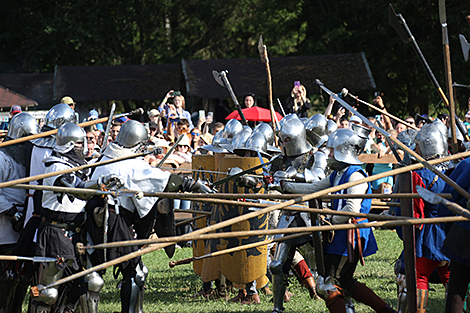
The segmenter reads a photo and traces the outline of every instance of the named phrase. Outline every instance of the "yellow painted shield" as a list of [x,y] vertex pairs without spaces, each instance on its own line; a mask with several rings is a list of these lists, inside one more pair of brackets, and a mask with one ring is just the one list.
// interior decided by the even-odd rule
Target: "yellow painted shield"
[[[208,172],[203,172],[204,170],[209,171],[216,171],[215,164],[215,155],[192,155],[192,169],[197,171],[193,171],[193,178],[197,180],[199,178],[206,181],[214,181],[214,173]],[[206,250],[205,242],[202,240],[193,241],[193,257],[197,257],[201,256],[205,254]],[[208,203],[196,202],[192,202],[194,210],[211,211],[213,205]],[[203,267],[204,260],[198,260],[193,262],[193,269],[196,275],[201,275]],[[196,229],[200,229],[207,226],[207,218],[202,218],[195,221],[195,225]]]
[[[267,246],[265,245],[220,256],[220,268],[222,273],[229,280],[238,284],[245,284],[261,278],[266,274],[267,258]],[[219,172],[226,172],[231,168],[238,167],[245,170],[260,164],[259,158],[249,157],[241,157],[230,155],[220,160]],[[260,230],[268,228],[268,215],[264,214],[259,216],[233,225],[220,230],[217,232]],[[251,212],[248,207],[229,205],[216,205],[213,212],[214,221],[224,221]],[[217,250],[222,250],[265,240],[267,236],[245,236],[247,237],[220,239],[217,245]],[[220,186],[219,191],[222,193],[250,193],[249,189],[239,187],[232,182],[228,182]],[[218,179],[224,178],[227,175],[221,174]],[[263,172],[260,168],[258,174]]]

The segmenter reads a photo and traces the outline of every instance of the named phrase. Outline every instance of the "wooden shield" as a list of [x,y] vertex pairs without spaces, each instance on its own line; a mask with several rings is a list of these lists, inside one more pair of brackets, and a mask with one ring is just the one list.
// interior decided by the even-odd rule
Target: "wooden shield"
[[[262,246],[227,254],[221,256],[220,264],[221,272],[229,280],[235,283],[244,284],[260,279],[261,280],[266,273],[267,259],[267,245]],[[219,162],[219,172],[226,172],[231,168],[238,167],[245,170],[260,164],[260,159],[251,157],[240,157],[232,155],[228,155]],[[268,229],[268,214],[264,214],[259,216],[233,225],[219,230],[218,232],[244,231],[253,230]],[[217,221],[224,221],[250,212],[249,207],[245,207],[230,205],[216,205],[214,209],[214,216]],[[218,246],[218,250],[222,250],[247,244],[265,240],[267,236],[245,236],[247,237],[220,239]],[[223,193],[250,193],[249,189],[238,187],[232,182],[228,182],[220,186],[219,190]],[[227,175],[221,174],[218,179],[224,178]],[[262,174],[261,168],[256,174]]]
[[[192,169],[197,171],[193,171],[193,178],[197,180],[199,178],[206,181],[213,182],[215,177],[213,171],[216,171],[215,164],[215,155],[192,155]],[[205,242],[202,240],[194,240],[193,243],[193,257],[197,257],[201,256],[205,254],[206,250]],[[212,204],[192,201],[194,211],[195,210],[208,211],[212,211]],[[201,276],[203,265],[204,260],[198,260],[193,262],[193,270],[195,274]],[[202,218],[197,220],[196,220],[194,224],[196,229],[200,229],[207,226],[207,218]],[[210,172],[202,172],[205,170]]]

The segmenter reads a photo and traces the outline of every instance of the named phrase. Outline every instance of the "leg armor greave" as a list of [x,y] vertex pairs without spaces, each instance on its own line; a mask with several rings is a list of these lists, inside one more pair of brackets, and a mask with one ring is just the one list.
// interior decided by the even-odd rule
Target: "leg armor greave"
[[291,247],[291,245],[284,243],[277,243],[276,249],[273,260],[270,265],[270,270],[272,274],[273,292],[274,292],[273,299],[274,303],[274,307],[273,312],[283,312],[283,307],[284,295],[286,290],[286,286],[283,268],[288,258]]
[[81,313],[98,313],[99,295],[100,291],[104,285],[104,281],[100,275],[96,272],[92,272],[86,276],[87,286],[87,292],[80,296],[79,304]]
[[122,313],[143,313],[143,289],[146,279],[148,275],[148,269],[142,262],[136,266],[135,271],[134,277],[124,278],[123,281],[121,291]]
[[48,266],[40,265],[38,280],[39,284],[37,286],[36,292],[32,291],[33,297],[32,301],[30,303],[31,308],[27,311],[33,313],[45,313],[50,312],[52,305],[55,304],[58,299],[59,293],[57,287],[52,288],[42,289],[46,286],[62,278],[63,272],[56,268],[53,264],[46,265]]
[[402,274],[399,273],[397,276],[397,289],[398,305],[397,312],[400,313],[409,313],[408,306],[407,293],[406,280],[406,276]]

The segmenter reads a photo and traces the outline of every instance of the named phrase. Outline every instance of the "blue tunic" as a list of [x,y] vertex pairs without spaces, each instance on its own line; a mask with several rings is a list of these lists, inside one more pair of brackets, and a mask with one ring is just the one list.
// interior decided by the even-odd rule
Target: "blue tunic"
[[[444,230],[444,225],[440,224],[424,224],[415,230],[415,239],[416,257],[424,257],[431,260],[442,261],[448,261],[448,258],[440,251],[446,236]],[[445,181],[440,178],[428,169],[424,168],[413,172],[413,192],[416,192],[416,186],[418,185],[434,193],[442,193],[445,186]],[[432,204],[420,199],[414,199],[415,218],[429,218],[438,217],[438,210],[437,205]]]
[[[336,230],[332,243],[326,241],[325,250],[325,254],[330,254],[347,256],[347,230]],[[360,235],[365,241],[363,248],[363,256],[365,257],[376,253],[378,249],[376,241],[371,228],[360,228]],[[352,174],[359,171],[366,177],[367,175],[359,165],[350,165],[339,181],[338,185],[343,184],[348,182]],[[371,206],[371,199],[364,199],[361,204],[360,213],[369,213]],[[332,201],[332,210],[342,210],[338,208],[340,200],[336,199]],[[334,186],[334,182],[337,174],[337,170],[330,175],[330,186]],[[371,194],[371,187],[368,183],[367,194]],[[367,223],[368,219],[366,219],[358,223]],[[340,194],[342,192],[336,192],[336,194]],[[344,192],[348,192],[345,188]],[[357,237],[356,239],[356,246],[357,244]]]

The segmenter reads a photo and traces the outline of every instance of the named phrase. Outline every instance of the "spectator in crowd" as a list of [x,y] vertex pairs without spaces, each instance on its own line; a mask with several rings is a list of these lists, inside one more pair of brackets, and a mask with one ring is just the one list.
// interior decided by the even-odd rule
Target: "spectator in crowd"
[[257,105],[256,100],[255,94],[251,93],[249,93],[244,96],[243,105],[244,103],[244,108],[250,108]]
[[307,91],[304,85],[302,85],[297,80],[294,84],[294,88],[292,89],[290,97],[287,100],[285,106],[285,110],[287,114],[291,113],[295,113],[300,117],[308,117],[308,111],[311,107],[310,101],[307,97]]
[[[91,109],[93,110],[90,110],[87,118],[82,121],[82,122],[93,121],[91,120],[96,120],[99,118],[99,114],[97,110],[95,109]],[[100,123],[98,123],[93,125],[93,130],[99,130],[104,131],[103,125]]]
[[150,110],[148,114],[150,122],[151,121],[156,122],[157,118],[160,116],[160,112],[156,109],[151,109],[153,110]]
[[339,123],[338,128],[349,128],[349,121],[346,117],[342,117]]
[[213,121],[213,112],[209,112],[206,118],[205,114],[201,116],[200,114],[196,127],[197,128],[201,130],[202,130],[202,134],[205,134],[209,132],[209,130],[210,126]]
[[108,141],[110,137],[111,139],[111,141],[115,141],[117,136],[119,133],[122,123],[121,123],[117,121],[113,121],[110,130],[110,134],[108,138]]
[[214,125],[214,126],[211,132],[213,136],[219,131],[224,129],[224,124],[220,122],[216,122]]
[[449,119],[449,115],[446,113],[442,113],[438,115],[438,117],[444,124],[445,125],[448,127],[450,126],[448,125]]
[[401,123],[397,123],[397,124],[395,128],[396,132],[399,133],[400,133],[408,129],[408,127]]
[[70,106],[72,110],[74,110],[76,117],[76,121],[79,121],[79,113],[75,111],[76,106],[76,102],[74,101],[72,97],[68,96],[64,96],[61,100],[60,103],[64,103]]
[[201,135],[201,131],[197,128],[193,128],[190,132],[191,138],[191,143],[190,147],[193,154],[198,150],[199,146],[200,139]]
[[88,161],[89,161],[94,158],[94,157],[99,155],[99,153],[96,148],[97,147],[96,142],[96,138],[93,132],[87,132],[86,135],[87,148],[87,152],[85,156],[85,160]]
[[409,124],[415,126],[416,126],[415,123],[415,119],[413,117],[409,116],[405,118],[405,121]]
[[[16,104],[14,105],[12,105],[10,109],[10,117],[9,115],[10,120],[17,114],[22,112],[21,106],[20,106]],[[7,131],[9,126],[9,122],[2,122],[0,125],[0,130],[2,130]]]

